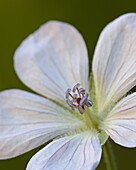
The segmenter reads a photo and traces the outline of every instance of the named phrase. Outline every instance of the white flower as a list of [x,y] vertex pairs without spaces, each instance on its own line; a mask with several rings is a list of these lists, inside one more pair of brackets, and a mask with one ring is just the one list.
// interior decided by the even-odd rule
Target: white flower
[[[7,90],[0,93],[0,159],[5,159],[15,157],[43,144],[50,140],[55,139],[32,157],[26,169],[29,170],[70,170],[74,168],[74,170],[94,170],[100,161],[101,155],[101,146],[106,141],[109,136],[117,143],[123,146],[130,147],[136,147],[136,93],[125,96],[127,92],[136,85],[136,14],[127,14],[120,17],[108,25],[101,34],[94,54],[92,70],[93,71],[94,85],[89,93],[88,76],[88,57],[86,47],[83,39],[78,31],[70,25],[65,23],[54,21],[49,22],[44,25],[37,31],[28,37],[20,46],[16,51],[14,60],[15,64],[15,69],[20,79],[30,88],[41,95],[41,96],[20,90]],[[85,98],[87,102],[77,102],[74,111],[66,104],[65,93],[68,88],[71,88],[79,82],[89,95]],[[77,100],[77,93],[74,100],[69,99],[70,95],[67,90],[67,98],[71,103],[71,107]]]

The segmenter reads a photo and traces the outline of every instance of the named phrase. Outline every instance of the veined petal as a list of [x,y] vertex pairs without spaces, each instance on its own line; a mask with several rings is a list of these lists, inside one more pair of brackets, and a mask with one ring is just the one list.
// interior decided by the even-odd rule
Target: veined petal
[[32,158],[28,164],[28,165],[26,169],[29,170],[57,170],[55,169],[62,170],[69,170],[73,169],[78,170],[94,170],[97,166],[100,160],[101,156],[101,147],[98,138],[97,134],[85,133],[81,134],[83,133],[72,136],[68,136],[52,142],[40,151],[35,155]]
[[68,24],[60,22],[54,21],[50,21],[45,24],[23,41],[23,42],[17,50],[15,54],[15,69],[20,79],[29,87],[40,94],[65,104],[65,93],[67,88],[72,87],[79,82],[86,89],[88,89],[88,57],[86,47],[83,39],[78,31],[72,26]]
[[136,30],[136,14],[131,13],[122,16],[112,22],[105,28],[101,34],[94,54],[93,65],[93,72],[95,84],[96,92],[96,98],[99,112],[100,111],[101,112],[108,106],[112,103],[115,102],[127,93],[130,89],[136,85]]
[[17,156],[43,144],[48,141],[54,138],[65,134],[81,125],[81,122],[76,117],[72,115],[67,111],[50,101],[42,97],[24,91],[18,90],[8,90],[0,93],[0,159],[5,159]]
[[130,95],[121,100],[112,110],[104,121],[102,125],[103,130],[105,130],[108,135],[117,143],[124,146],[129,147],[136,147],[136,93],[134,93]]

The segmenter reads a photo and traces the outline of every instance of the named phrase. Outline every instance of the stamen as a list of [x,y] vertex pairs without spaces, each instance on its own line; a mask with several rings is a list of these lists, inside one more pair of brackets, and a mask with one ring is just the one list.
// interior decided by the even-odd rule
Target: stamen
[[87,95],[83,97],[80,101],[80,105],[85,105],[88,101],[88,95],[86,94]]
[[89,107],[93,106],[92,105],[92,101],[88,100],[89,101],[85,104]]
[[69,96],[73,99],[75,98],[69,93]]
[[82,88],[80,88],[79,91],[80,94],[84,95],[85,94],[85,90]]
[[[83,113],[85,109],[85,107],[91,107],[92,105],[91,99],[90,101],[88,98],[88,93],[85,92],[85,89],[81,88],[79,88],[80,84],[78,82],[73,88],[73,94],[69,93],[71,92],[71,89],[69,88],[67,89],[66,94],[66,101],[68,105],[72,108],[72,110],[78,109],[81,114],[83,114]],[[72,99],[71,101],[69,98],[70,96]],[[77,89],[77,93],[75,93],[76,91]]]
[[69,87],[66,91],[66,100],[69,96],[70,91],[71,93],[71,89]]
[[69,87],[66,92],[66,99],[70,97],[69,96],[73,99],[74,99],[70,92],[71,92],[71,89]]
[[78,82],[73,88],[73,93],[75,93],[75,92],[78,88],[80,85]]
[[79,89],[80,84],[78,82],[73,88],[73,93],[75,93],[77,89],[78,94],[80,97],[81,99],[81,97],[78,87]]
[[75,110],[74,106],[72,102],[73,101],[71,101],[68,99],[66,99],[66,103],[73,109],[71,110]]

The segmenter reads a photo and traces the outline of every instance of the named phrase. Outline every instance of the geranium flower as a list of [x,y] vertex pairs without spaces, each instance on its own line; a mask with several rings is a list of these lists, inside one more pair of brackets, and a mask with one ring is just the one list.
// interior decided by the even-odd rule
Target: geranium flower
[[27,38],[22,43],[15,53],[14,59],[16,72],[23,83],[40,95],[15,89],[11,90],[7,90],[0,93],[0,159],[6,159],[15,157],[41,145],[48,141],[53,140],[39,152],[33,156],[27,166],[26,170],[72,170],[94,170],[100,161],[102,151],[101,147],[109,137],[118,144],[127,147],[136,147],[136,93],[126,95],[136,84],[136,14],[125,14],[111,23],[102,31],[94,53],[92,68],[93,80],[91,84],[91,91],[88,82],[88,56],[86,47],[83,39],[78,31],[72,26],[66,23],[55,21],[48,22]]

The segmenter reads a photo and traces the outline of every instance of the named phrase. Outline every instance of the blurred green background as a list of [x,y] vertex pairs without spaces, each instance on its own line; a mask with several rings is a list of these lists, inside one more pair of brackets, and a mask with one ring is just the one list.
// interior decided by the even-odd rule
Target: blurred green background
[[[0,3],[0,90],[12,88],[19,88],[29,90],[20,82],[15,73],[13,65],[13,55],[15,50],[24,38],[28,36],[32,32],[35,30],[42,24],[49,20],[57,20],[64,21],[70,23],[76,27],[82,34],[86,42],[89,51],[90,63],[92,58],[94,49],[99,35],[104,26],[115,18],[122,14],[129,12],[136,12],[136,1],[134,0],[96,0],[32,0],[1,0]],[[136,169],[136,149],[128,149],[124,148],[112,143],[113,150],[117,161],[118,169],[121,170],[126,170],[130,169],[132,170]],[[27,163],[34,153],[36,153],[41,147],[30,152],[18,157],[13,159],[0,161],[0,170],[24,170]],[[100,165],[97,169],[100,170],[105,170],[103,158]]]

